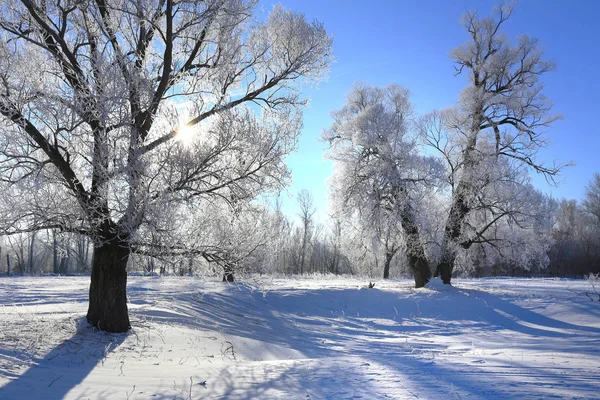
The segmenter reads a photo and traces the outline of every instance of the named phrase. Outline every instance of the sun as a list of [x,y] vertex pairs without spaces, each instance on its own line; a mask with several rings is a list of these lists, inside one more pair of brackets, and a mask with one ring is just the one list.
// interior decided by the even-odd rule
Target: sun
[[197,134],[197,129],[193,126],[188,125],[184,125],[177,129],[177,133],[175,139],[181,143],[186,146],[190,146],[192,143],[196,134]]

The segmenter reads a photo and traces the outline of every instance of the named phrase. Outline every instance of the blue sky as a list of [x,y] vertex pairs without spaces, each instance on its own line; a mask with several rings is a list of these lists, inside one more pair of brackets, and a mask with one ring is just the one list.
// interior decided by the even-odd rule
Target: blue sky
[[[304,90],[304,94],[312,99],[304,114],[304,128],[299,143],[299,151],[287,158],[295,181],[289,192],[291,198],[284,198],[284,211],[291,215],[297,213],[294,196],[301,189],[308,189],[314,196],[320,219],[325,218],[327,211],[327,179],[332,171],[331,163],[323,159],[324,144],[319,141],[321,131],[331,123],[330,112],[343,106],[347,94],[355,81],[381,86],[395,82],[411,89],[413,105],[419,114],[457,104],[461,89],[467,84],[465,75],[456,77],[448,53],[469,38],[459,20],[464,11],[476,9],[483,16],[489,15],[496,2],[479,0],[448,1],[438,0],[405,1],[379,0],[359,0],[351,1],[329,0],[299,0],[263,1],[259,4],[267,11],[276,3],[305,14],[309,20],[318,19],[335,39],[333,49],[336,61],[331,67],[328,81],[318,87]],[[534,185],[557,198],[581,199],[594,172],[600,172],[600,128],[597,120],[600,115],[600,30],[596,22],[600,13],[600,1],[589,0],[567,1],[528,0],[519,2],[513,14],[504,26],[504,32],[511,38],[526,33],[538,39],[546,51],[546,58],[556,62],[558,69],[542,78],[547,96],[555,102],[554,111],[563,115],[564,119],[556,123],[547,133],[552,141],[549,147],[540,152],[539,159],[549,163],[555,160],[561,163],[573,162],[575,166],[566,168],[561,175],[559,187],[549,187],[541,176],[534,176]]]

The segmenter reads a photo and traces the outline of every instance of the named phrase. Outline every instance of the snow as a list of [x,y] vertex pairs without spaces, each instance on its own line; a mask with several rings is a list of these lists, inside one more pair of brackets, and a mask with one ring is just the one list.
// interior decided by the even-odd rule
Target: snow
[[128,284],[129,305],[133,328],[130,334],[109,334],[96,332],[85,323],[89,278],[81,277],[0,278],[0,399],[95,399],[435,399],[439,398],[480,399],[596,398],[600,392],[600,305],[584,295],[592,287],[586,280],[509,279],[454,280],[451,287],[434,280],[424,289],[414,289],[408,280],[377,281],[374,289],[367,289],[368,280],[345,278],[283,279],[257,278],[240,283],[227,284],[190,277],[130,277]]

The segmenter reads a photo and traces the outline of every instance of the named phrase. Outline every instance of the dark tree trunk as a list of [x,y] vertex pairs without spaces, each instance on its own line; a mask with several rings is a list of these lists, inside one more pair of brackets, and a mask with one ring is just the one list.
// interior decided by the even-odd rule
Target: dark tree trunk
[[65,257],[61,257],[61,259],[58,268],[58,274],[61,275],[67,275],[67,260],[69,260]]
[[444,284],[451,284],[451,277],[453,268],[454,258],[453,255],[451,260],[446,259],[441,261],[438,265],[436,270],[435,277],[440,276]]
[[[446,223],[442,248],[442,254],[434,276],[440,276],[444,284],[451,284],[451,277],[453,270],[456,256],[456,252],[450,247],[452,243],[456,243],[461,236],[464,220],[471,209],[467,203],[466,197],[469,190],[469,183],[461,180],[456,190],[455,194]],[[462,247],[466,249],[470,247],[470,244],[461,244]]]
[[[154,273],[155,267],[154,258],[150,256],[147,261],[147,270],[152,274]],[[161,270],[161,274],[162,276],[162,272]]]
[[402,227],[406,236],[407,254],[409,266],[414,278],[416,288],[424,287],[429,281],[431,277],[431,271],[429,267],[429,264],[425,256],[425,252],[420,240],[419,230],[413,218],[413,212],[411,207],[406,203],[401,220]]
[[88,322],[98,329],[109,332],[126,332],[131,328],[128,313],[126,291],[127,277],[126,268],[130,252],[128,244],[117,239],[112,239],[94,248],[91,281],[89,295],[89,307],[87,315]]
[[387,251],[386,253],[385,260],[383,276],[383,279],[389,279],[389,274],[391,263],[392,260],[396,252],[397,251]]
[[10,257],[8,253],[6,254],[7,264],[7,276],[11,277],[10,276],[11,272],[10,270],[11,268],[10,261]]
[[234,268],[233,266],[229,264],[224,267],[223,282],[234,282],[235,278],[234,277]]
[[415,288],[419,288],[424,287],[428,283],[430,279],[432,274],[427,261],[424,256],[417,256],[409,254],[408,256],[409,266],[413,274],[415,282]]
[[20,275],[24,275],[26,266],[25,267],[24,250],[24,246],[20,246],[20,259],[18,259],[18,267]]
[[[470,209],[461,195],[452,203],[448,219],[446,224],[442,248],[442,253],[438,267],[437,265],[435,276],[440,276],[444,284],[451,284],[451,278],[456,257],[456,251],[450,247],[450,243],[456,243],[460,236],[462,231],[462,223]],[[468,245],[461,246],[465,248],[471,247]]]
[[71,258],[72,260],[71,253],[70,245],[69,243],[66,247],[66,251],[67,255],[66,254],[65,262],[64,266],[60,267],[62,268],[61,273],[64,275],[66,275],[69,269],[69,267],[71,263]]

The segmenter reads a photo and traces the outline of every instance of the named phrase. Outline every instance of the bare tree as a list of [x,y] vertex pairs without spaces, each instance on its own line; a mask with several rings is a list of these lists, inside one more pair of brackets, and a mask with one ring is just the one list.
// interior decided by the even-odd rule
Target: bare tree
[[301,189],[297,196],[297,201],[300,208],[300,212],[299,215],[301,223],[301,230],[302,234],[300,251],[298,265],[300,274],[307,272],[305,267],[306,265],[306,259],[309,242],[311,241],[314,231],[314,224],[313,217],[316,211],[312,195],[307,189]]
[[[456,74],[467,73],[471,84],[462,91],[460,104],[457,108],[433,115],[433,123],[428,124],[427,132],[428,142],[442,153],[448,163],[452,193],[451,203],[445,226],[442,244],[442,253],[436,271],[446,285],[450,283],[458,248],[468,249],[472,245],[484,239],[484,233],[494,225],[486,224],[474,231],[470,231],[467,221],[469,214],[476,206],[485,177],[481,172],[492,159],[505,158],[516,164],[522,165],[544,175],[550,180],[560,171],[560,166],[546,166],[535,159],[538,149],[547,143],[542,133],[559,117],[549,114],[552,104],[542,93],[542,86],[539,82],[540,76],[554,69],[554,64],[543,60],[543,53],[536,40],[526,35],[519,36],[514,43],[506,39],[500,29],[512,13],[512,6],[500,4],[492,18],[479,18],[476,12],[467,12],[462,20],[472,39],[453,51],[451,55],[456,64]],[[453,137],[445,141],[440,134],[442,130]],[[500,219],[509,214],[501,213],[494,218]]]
[[595,172],[593,176],[592,180],[588,186],[586,186],[585,198],[583,202],[583,206],[587,212],[593,215],[597,220],[600,225],[600,173]]
[[333,232],[330,236],[330,246],[332,250],[330,259],[328,263],[328,270],[336,275],[340,275],[340,267],[342,255],[342,222],[341,218],[337,216],[333,216],[331,220],[331,225],[330,230]]
[[600,225],[597,221],[595,216],[588,211],[587,207],[579,204],[574,200],[562,200],[555,215],[555,223],[552,231],[554,242],[550,250],[550,272],[556,276],[582,276],[591,273],[600,273]]
[[348,96],[347,105],[332,113],[334,124],[323,133],[323,139],[332,144],[328,155],[337,164],[337,174],[334,178],[334,199],[340,208],[349,213],[358,213],[364,227],[372,227],[371,231],[385,247],[384,278],[388,278],[391,261],[400,248],[399,239],[403,236],[410,268],[415,280],[416,287],[423,287],[429,280],[431,274],[420,235],[418,219],[415,207],[418,202],[418,191],[426,186],[435,184],[440,164],[430,157],[418,155],[416,138],[411,133],[413,111],[410,103],[408,90],[397,85],[391,85],[383,89],[357,84]]
[[[99,329],[118,333],[130,329],[126,297],[126,264],[133,249],[148,245],[162,214],[201,197],[233,202],[240,197],[253,197],[265,187],[283,186],[287,178],[283,157],[294,148],[300,122],[299,84],[320,79],[328,67],[331,41],[320,23],[309,23],[300,15],[276,6],[263,23],[252,19],[255,0],[173,0],[11,1],[0,1],[0,111],[5,129],[0,142],[0,175],[3,185],[2,226],[10,227],[5,233],[53,228],[89,235],[95,241],[87,320]],[[9,199],[19,198],[19,205]]]

